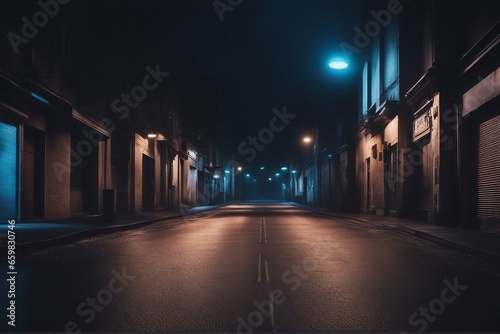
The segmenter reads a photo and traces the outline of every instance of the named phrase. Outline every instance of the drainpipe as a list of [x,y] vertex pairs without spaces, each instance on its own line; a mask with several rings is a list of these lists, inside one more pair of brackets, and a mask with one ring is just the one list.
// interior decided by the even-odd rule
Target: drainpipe
[[[462,188],[461,165],[461,156],[460,133],[460,121],[462,109],[458,104],[454,104],[453,106],[456,117],[456,157],[457,189],[459,203],[458,204],[461,208],[462,200]],[[460,220],[459,222],[460,226],[461,224]]]

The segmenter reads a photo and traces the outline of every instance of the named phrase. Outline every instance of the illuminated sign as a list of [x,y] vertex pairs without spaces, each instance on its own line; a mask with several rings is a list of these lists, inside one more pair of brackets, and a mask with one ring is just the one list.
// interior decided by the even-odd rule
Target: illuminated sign
[[431,125],[431,115],[430,110],[428,110],[425,112],[420,116],[414,120],[413,125],[413,139],[414,141],[418,140],[423,137],[429,133],[430,133]]

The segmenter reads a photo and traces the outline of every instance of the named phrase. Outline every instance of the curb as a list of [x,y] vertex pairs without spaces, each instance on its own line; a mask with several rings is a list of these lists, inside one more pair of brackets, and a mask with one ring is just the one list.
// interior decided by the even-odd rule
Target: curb
[[352,223],[360,225],[366,225],[367,224],[376,227],[412,236],[420,239],[429,241],[449,248],[453,248],[473,255],[479,257],[489,260],[497,261],[500,260],[500,255],[499,255],[460,244],[443,238],[405,226],[399,225],[391,225],[379,224],[362,219],[348,217],[338,214],[316,210],[313,208],[294,203],[289,203],[295,206],[299,207],[312,212],[335,218]]
[[441,245],[449,248],[453,248],[473,255],[479,257],[489,260],[497,261],[500,260],[500,255],[499,255],[464,245],[424,232],[417,230],[404,226],[399,225],[397,226],[393,226],[391,227],[394,231],[405,234],[409,235]]
[[[134,222],[134,223],[109,226],[98,227],[69,233],[47,239],[19,243],[15,246],[18,252],[27,252],[50,246],[60,245],[74,241],[78,241],[92,236],[101,235],[144,227],[160,221],[171,220],[193,215],[196,214],[213,210],[233,203],[224,203],[224,204],[208,209],[185,214],[178,214],[171,216],[167,216]],[[181,222],[169,224],[170,226],[174,226],[183,223]],[[0,249],[4,248],[3,245]]]

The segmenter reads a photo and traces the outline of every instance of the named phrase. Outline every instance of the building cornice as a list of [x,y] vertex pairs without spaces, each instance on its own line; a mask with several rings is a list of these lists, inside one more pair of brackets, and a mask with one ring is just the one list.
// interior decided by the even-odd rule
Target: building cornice
[[431,99],[436,91],[438,90],[437,85],[437,72],[435,68],[430,68],[415,84],[415,85],[408,90],[405,94],[406,103],[413,109],[418,109],[422,101],[427,101]]

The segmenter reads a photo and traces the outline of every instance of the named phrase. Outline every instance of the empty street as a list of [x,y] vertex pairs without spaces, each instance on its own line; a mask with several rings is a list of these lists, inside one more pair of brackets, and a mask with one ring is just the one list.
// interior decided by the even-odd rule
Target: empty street
[[97,236],[69,244],[62,244],[19,256],[16,292],[17,320],[16,331],[32,331],[77,333],[91,331],[148,332],[233,332],[376,331],[380,332],[491,331],[499,331],[500,265],[492,261],[475,257],[466,253],[368,224],[355,223],[333,218],[284,203],[258,202],[235,204],[175,220],[162,221],[142,228]]

